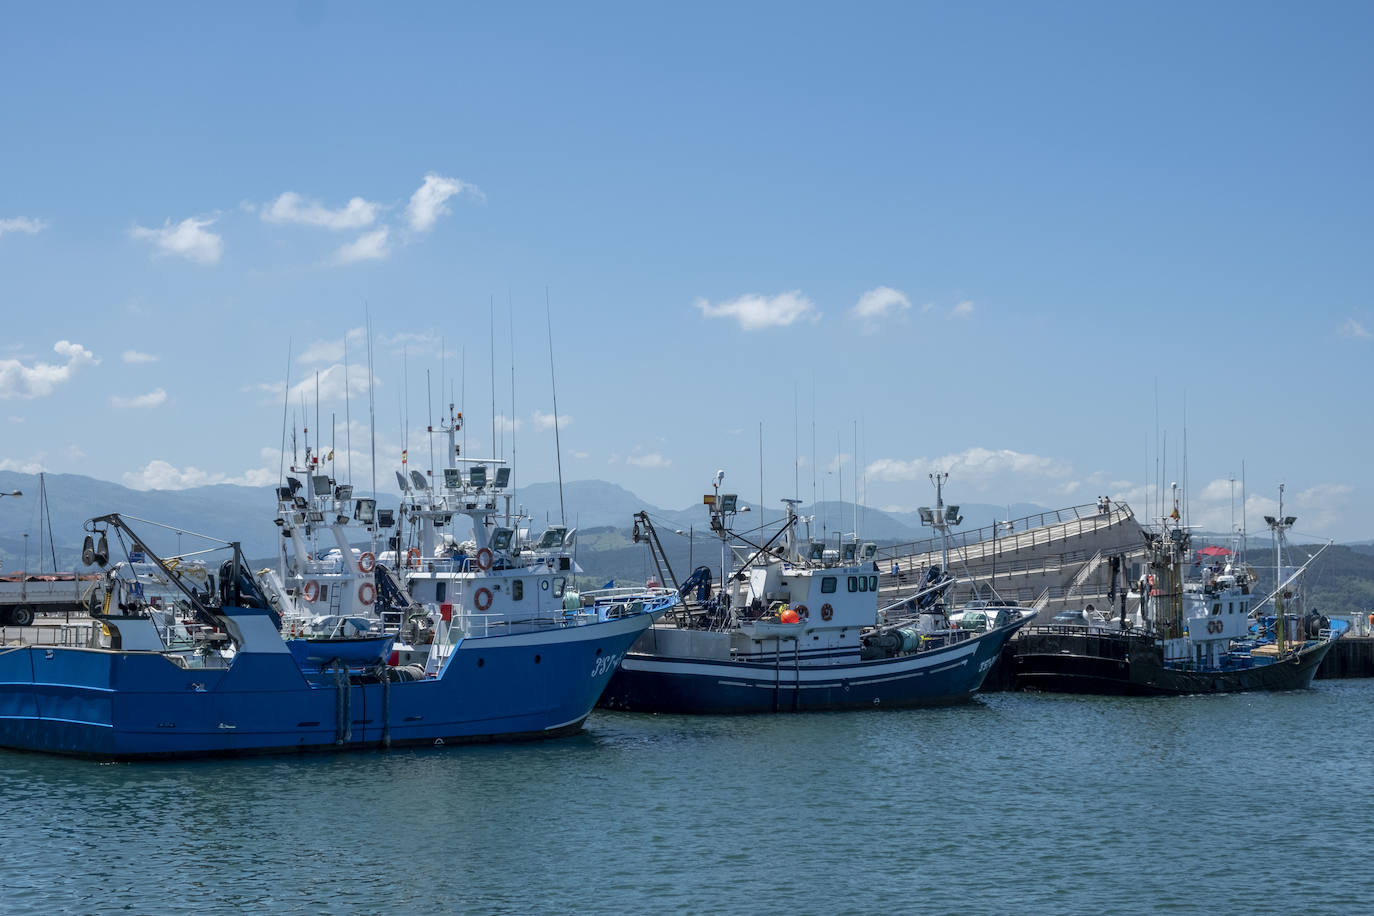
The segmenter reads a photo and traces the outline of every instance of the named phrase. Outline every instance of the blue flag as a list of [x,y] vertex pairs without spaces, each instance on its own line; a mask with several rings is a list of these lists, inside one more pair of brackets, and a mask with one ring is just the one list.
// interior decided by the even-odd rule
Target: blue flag
[[614,580],[610,580],[602,587],[608,589],[614,587]]

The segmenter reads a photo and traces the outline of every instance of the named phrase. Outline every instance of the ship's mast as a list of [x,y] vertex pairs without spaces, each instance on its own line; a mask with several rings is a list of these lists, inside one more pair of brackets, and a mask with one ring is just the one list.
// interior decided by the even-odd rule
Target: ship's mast
[[1273,535],[1275,550],[1275,572],[1276,650],[1281,657],[1284,652],[1286,635],[1285,604],[1283,591],[1284,581],[1282,558],[1282,551],[1286,532],[1296,521],[1296,517],[1284,515],[1283,501],[1285,485],[1279,484],[1279,498],[1278,515],[1264,517]]

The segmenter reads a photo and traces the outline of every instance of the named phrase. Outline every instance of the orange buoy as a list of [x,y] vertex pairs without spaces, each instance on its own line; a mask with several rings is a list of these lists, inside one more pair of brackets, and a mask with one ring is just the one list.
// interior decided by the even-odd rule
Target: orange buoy
[[789,608],[783,611],[780,615],[780,621],[786,624],[799,623],[800,619],[799,615],[796,611]]

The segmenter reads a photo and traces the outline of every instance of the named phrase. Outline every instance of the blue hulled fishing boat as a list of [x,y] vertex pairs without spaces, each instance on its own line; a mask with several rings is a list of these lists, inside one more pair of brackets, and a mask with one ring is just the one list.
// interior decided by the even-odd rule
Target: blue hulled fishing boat
[[584,608],[565,617],[472,634],[453,621],[440,619],[426,644],[414,648],[410,664],[294,656],[282,631],[282,613],[248,568],[236,544],[228,545],[232,555],[201,588],[177,573],[176,564],[162,561],[120,515],[107,515],[89,522],[102,547],[86,553],[104,558],[107,531],[119,531],[179,589],[177,628],[166,627],[164,618],[128,603],[113,615],[94,613],[98,625],[88,645],[22,645],[0,648],[0,746],[108,759],[130,759],[302,751],[321,751],[553,737],[577,731],[590,712],[623,654],[653,620],[655,607],[618,605],[613,612]]

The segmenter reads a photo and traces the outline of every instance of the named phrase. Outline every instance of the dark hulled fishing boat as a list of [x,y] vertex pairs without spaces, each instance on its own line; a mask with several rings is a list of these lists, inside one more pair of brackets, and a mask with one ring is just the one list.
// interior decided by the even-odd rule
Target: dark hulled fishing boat
[[[1012,644],[1013,673],[1017,687],[1060,692],[1129,695],[1187,694],[1307,688],[1344,625],[1313,614],[1302,615],[1296,582],[1315,556],[1294,572],[1283,567],[1284,534],[1295,518],[1282,516],[1282,487],[1279,517],[1266,519],[1274,532],[1278,588],[1256,601],[1254,569],[1233,557],[1224,567],[1202,567],[1198,576],[1185,580],[1184,571],[1194,566],[1190,532],[1179,524],[1178,504],[1156,532],[1147,534],[1147,570],[1129,597],[1139,601],[1140,611],[1134,625],[1043,626],[1028,628]],[[1273,618],[1256,616],[1271,599],[1276,603]]]

